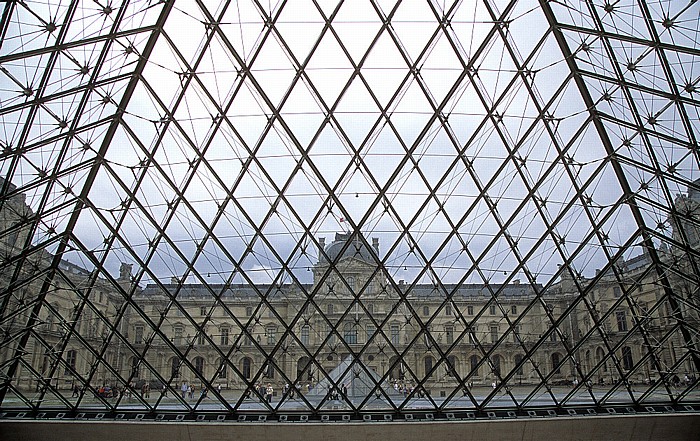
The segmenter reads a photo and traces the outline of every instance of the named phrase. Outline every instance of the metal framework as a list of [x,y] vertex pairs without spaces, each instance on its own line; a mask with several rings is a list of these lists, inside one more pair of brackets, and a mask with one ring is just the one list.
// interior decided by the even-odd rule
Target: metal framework
[[171,415],[279,418],[392,418],[420,413],[433,416],[599,412],[603,409],[690,409],[699,404],[700,156],[700,2],[639,0],[275,1],[27,0],[3,2],[0,41],[0,221],[0,411],[24,415]]

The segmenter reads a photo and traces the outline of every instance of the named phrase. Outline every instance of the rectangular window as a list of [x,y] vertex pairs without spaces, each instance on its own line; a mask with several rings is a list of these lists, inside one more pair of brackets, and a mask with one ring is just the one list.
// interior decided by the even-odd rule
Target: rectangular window
[[429,306],[423,306],[423,315],[425,316],[429,316],[430,314],[430,310]]
[[139,325],[134,327],[134,343],[137,344],[142,344],[143,342],[144,326]]
[[350,290],[350,291],[352,294],[355,290],[355,278],[353,277],[348,277],[346,281]]
[[490,315],[496,315],[496,306],[494,305],[490,305],[489,307],[489,311]]
[[511,308],[511,315],[517,315],[517,307],[516,305],[512,305]]
[[520,333],[519,325],[516,325],[513,330],[514,330],[513,335],[513,342],[516,343],[518,342],[519,331]]
[[249,306],[248,305],[245,309],[245,314],[248,318],[249,317],[253,315],[253,307]]
[[645,319],[648,318],[649,313],[647,304],[644,302],[639,302],[638,305],[639,305],[639,309],[641,314]]
[[498,339],[498,325],[491,325],[490,328],[490,333],[491,343],[496,343]]
[[220,333],[220,344],[223,345],[229,345],[229,329],[227,328],[221,328]]
[[376,330],[374,324],[368,324],[366,327],[366,341],[369,342],[376,332]]
[[399,325],[391,325],[390,328],[390,333],[391,343],[395,345],[398,345],[400,340],[399,333]]
[[310,328],[308,325],[304,325],[301,329],[301,343],[304,345],[309,345],[309,338]]
[[619,287],[613,287],[613,293],[615,298],[619,298],[621,295],[621,288]]
[[200,309],[200,316],[206,316],[207,314],[207,307],[205,306],[201,306]]
[[182,343],[183,333],[184,329],[183,328],[178,326],[174,328],[174,334],[173,343],[176,345],[181,345]]
[[197,345],[199,345],[200,346],[205,344],[206,342],[206,340],[204,332],[199,332],[197,335]]
[[468,305],[467,308],[467,314],[469,315],[473,315],[474,313],[474,309],[472,305]]
[[621,311],[616,311],[616,315],[618,331],[622,332],[627,331],[627,327],[626,314],[624,310],[619,310]]
[[452,344],[454,341],[454,328],[451,326],[446,326],[445,330],[446,334],[446,343],[448,344]]
[[634,365],[631,348],[627,346],[626,346],[622,348],[623,368],[628,371],[632,369]]
[[267,344],[270,345],[274,345],[276,342],[276,328],[274,327],[268,327],[267,329],[266,327],[267,340]]
[[327,334],[329,335],[328,342],[330,344],[334,344],[336,340],[336,334],[333,329],[332,325],[328,324],[326,326]]
[[353,325],[351,324],[347,324],[344,329],[343,331],[344,335],[344,339],[347,344],[357,344],[357,333],[358,335],[357,328]]
[[450,304],[449,304],[445,306],[445,315],[450,316],[452,315],[452,308]]
[[66,353],[66,364],[65,375],[70,375],[71,373],[71,369],[74,372],[76,368],[77,352],[76,350],[68,350]]

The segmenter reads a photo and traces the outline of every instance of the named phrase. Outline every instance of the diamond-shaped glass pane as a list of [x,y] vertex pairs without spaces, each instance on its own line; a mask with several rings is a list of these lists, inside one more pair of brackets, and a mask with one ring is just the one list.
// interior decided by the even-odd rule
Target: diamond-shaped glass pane
[[674,405],[698,402],[700,285],[700,127],[699,2],[591,1],[542,2],[300,1],[263,4],[256,1],[158,2],[76,2],[4,2],[0,54],[0,375],[0,408],[17,411],[194,412],[331,415],[372,413],[524,411],[544,407]]

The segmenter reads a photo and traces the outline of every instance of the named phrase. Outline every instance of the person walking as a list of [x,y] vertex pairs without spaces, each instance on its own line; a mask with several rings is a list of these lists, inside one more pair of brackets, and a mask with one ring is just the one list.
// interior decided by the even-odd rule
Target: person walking
[[271,383],[268,383],[266,390],[266,401],[269,403],[271,403],[273,394],[274,392]]

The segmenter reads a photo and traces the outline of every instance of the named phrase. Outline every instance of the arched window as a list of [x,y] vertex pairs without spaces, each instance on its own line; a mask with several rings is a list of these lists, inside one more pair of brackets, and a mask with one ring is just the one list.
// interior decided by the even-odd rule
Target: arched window
[[633,364],[632,351],[630,347],[626,346],[625,345],[622,349],[622,354],[623,368],[628,371],[632,369],[633,368]]
[[591,366],[591,352],[590,350],[586,350],[585,355],[585,364],[584,368],[586,371],[590,370]]
[[551,358],[552,370],[555,375],[560,374],[560,370],[561,358],[560,354],[555,352],[551,354]]
[[171,370],[171,377],[174,378],[178,378],[179,376],[180,360],[176,357],[172,357],[170,362]]
[[458,361],[456,356],[452,355],[451,355],[447,357],[447,373],[450,375],[457,377],[458,375]]
[[603,361],[604,359],[605,354],[604,350],[600,347],[599,346],[596,350],[596,363],[599,364],[602,362],[602,370],[603,372],[607,372],[607,363]]
[[425,376],[429,377],[433,376],[431,371],[433,367],[434,363],[434,358],[431,356],[426,356],[424,359]]
[[477,355],[473,355],[469,358],[470,366],[470,370],[473,375],[479,375],[479,366],[478,368],[479,359]]
[[131,364],[131,376],[134,380],[139,378],[140,364],[139,360],[137,357],[133,357],[132,356],[130,366]]
[[311,380],[313,376],[311,368],[311,362],[309,357],[304,356],[299,358],[297,362],[297,379],[304,380],[304,376],[306,376],[306,380]]
[[205,361],[203,357],[196,357],[194,360],[194,364],[195,370],[198,374],[203,375],[204,369]]
[[250,358],[245,356],[242,360],[242,374],[245,379],[250,379],[251,377],[251,368],[252,362]]
[[390,379],[400,380],[404,379],[405,367],[402,362],[397,356],[392,356],[389,361],[389,367],[391,368],[391,372],[389,376]]
[[502,357],[499,355],[494,355],[492,358],[493,367],[493,371],[494,375],[500,376],[501,375]]
[[218,367],[218,378],[221,379],[226,379],[227,377],[227,369],[228,367],[226,361],[223,359],[219,359]]
[[266,366],[265,365],[264,376],[268,379],[274,379],[275,377],[275,369],[273,364],[268,362]]
[[514,357],[514,361],[516,368],[515,374],[521,376],[523,375],[523,366],[518,366],[518,364],[522,362],[523,358],[523,354],[516,354]]

